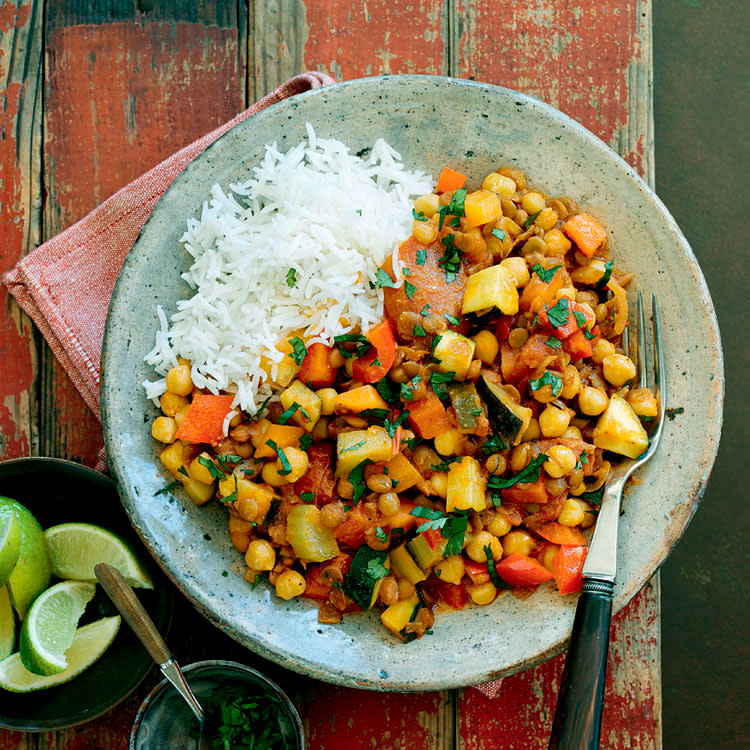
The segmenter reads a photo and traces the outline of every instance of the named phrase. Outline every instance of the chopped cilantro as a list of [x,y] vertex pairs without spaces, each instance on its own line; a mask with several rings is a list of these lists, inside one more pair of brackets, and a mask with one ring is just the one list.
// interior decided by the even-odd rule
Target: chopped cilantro
[[424,222],[428,221],[428,217],[425,216],[423,212],[417,212],[415,208],[413,208],[412,211],[413,218],[418,221],[423,222]]
[[563,385],[562,378],[549,371],[545,371],[541,377],[535,380],[529,380],[528,383],[530,390],[535,391],[546,385],[550,385],[552,388],[552,393],[553,397],[557,397],[561,392]]
[[288,460],[282,448],[281,449],[274,440],[267,440],[266,443],[276,454],[283,468],[277,472],[281,475],[286,475],[290,474],[292,470]]
[[421,375],[416,375],[407,383],[401,384],[400,390],[401,400],[413,401],[414,391],[421,380]]
[[189,477],[189,473],[188,472],[184,466],[180,466],[177,471],[181,474],[187,477]]
[[426,332],[423,326],[419,324],[415,324],[413,330],[413,335],[416,337],[422,337],[426,336]]
[[418,248],[416,255],[416,261],[417,265],[421,266],[425,264],[427,257],[427,251],[423,248]]
[[299,438],[300,446],[303,450],[308,450],[312,442],[312,435],[309,433],[305,433]]
[[524,226],[527,230],[529,228],[541,211],[541,210],[529,216],[526,220]]
[[502,505],[502,498],[499,492],[492,492],[491,495],[491,500],[493,504],[493,506],[498,507]]
[[448,395],[445,384],[452,381],[455,376],[455,372],[432,372],[430,376],[430,386],[436,395],[441,398],[446,398]]
[[381,561],[376,558],[372,558],[367,565],[367,572],[370,577],[376,580],[384,578],[390,574],[390,572]]
[[465,208],[464,204],[467,193],[467,188],[459,188],[454,194],[448,206],[448,214],[458,216],[465,216]]
[[498,588],[505,589],[509,589],[511,586],[501,579],[497,572],[494,559],[490,545],[487,545],[483,547],[487,560],[488,573],[493,584]]
[[174,480],[154,493],[154,496],[156,496],[169,493],[181,486],[181,484],[178,480]]
[[306,421],[311,421],[310,417],[304,409],[295,401],[279,416],[278,421],[279,424],[285,425],[294,414],[299,410]]
[[438,261],[438,264],[443,267],[446,275],[446,282],[450,284],[456,279],[460,268],[462,252],[455,246],[455,238],[453,234],[448,234],[440,240],[445,247],[444,253]]
[[505,231],[498,228],[494,228],[491,233],[494,236],[500,240],[500,242],[504,242],[507,236]]
[[440,530],[443,537],[448,540],[442,557],[459,554],[462,548],[468,526],[468,518],[466,514],[460,512],[455,515],[447,515],[438,510],[418,506],[409,511],[412,516],[429,519],[415,530],[420,533],[429,529]]
[[296,276],[296,270],[290,267],[286,275],[286,281],[288,288],[292,288],[296,285],[297,281]]
[[390,413],[388,409],[382,408],[369,408],[371,409],[366,409],[358,413],[357,416],[361,417],[377,419],[382,420],[388,417]]
[[439,464],[431,466],[432,471],[444,472],[448,472],[451,464],[461,461],[461,457],[455,456],[450,456],[445,458],[445,460]]
[[551,337],[544,343],[548,346],[559,351],[562,347],[562,342],[558,339],[554,337]]
[[604,491],[604,484],[597,490],[591,491],[583,493],[580,497],[584,500],[593,504],[597,506],[601,505],[602,500]]
[[366,444],[366,440],[361,440],[346,448],[340,451],[340,455],[349,452],[356,450],[362,447]]
[[395,435],[396,429],[400,426],[406,421],[409,416],[410,412],[407,410],[405,410],[394,420],[392,424],[389,419],[385,419],[384,426],[389,436],[389,437],[393,438]]
[[301,500],[305,503],[313,503],[315,500],[315,492],[301,492]]
[[499,451],[507,449],[508,445],[499,436],[493,435],[487,439],[481,447],[482,452],[486,456],[488,456]]
[[377,526],[375,532],[376,539],[382,543],[385,543],[387,540],[387,536],[386,532],[381,528],[383,527]]
[[502,489],[510,487],[518,483],[532,483],[538,480],[541,468],[548,457],[545,453],[540,453],[537,457],[532,460],[526,467],[512,477],[506,479],[493,475],[488,478],[488,486],[492,489]]
[[419,314],[425,317],[429,316],[429,311],[431,306],[430,304],[426,304],[422,309]]
[[456,317],[447,313],[445,313],[443,314],[446,319],[450,323],[453,325],[459,325],[460,323],[460,318]]
[[199,456],[198,459],[199,464],[208,470],[211,477],[216,479],[220,479],[224,478],[225,474],[222,470],[215,465],[210,459],[204,456]]
[[382,268],[378,268],[376,275],[376,286],[381,287],[385,287],[396,288],[397,285],[390,275],[384,270]]
[[238,496],[238,486],[237,479],[236,475],[233,475],[234,484],[235,490],[229,495],[221,498],[222,503],[232,503],[236,501]]
[[585,326],[586,322],[586,318],[584,314],[576,310],[573,310],[573,315],[579,327]]
[[422,442],[422,438],[418,436],[413,436],[415,437],[410,438],[406,441],[408,446],[409,450],[414,451],[415,448]]
[[570,300],[566,297],[561,297],[553,307],[547,309],[547,315],[551,325],[555,328],[559,328],[567,324],[569,318],[570,306]]
[[405,267],[402,268],[402,273],[406,276],[410,276],[411,274],[411,270],[410,268],[405,266]]
[[404,284],[404,288],[406,295],[409,299],[413,299],[414,294],[417,288],[415,285],[410,282],[405,280]]
[[612,273],[613,267],[613,260],[610,259],[605,265],[605,270],[603,274],[600,278],[595,284],[595,288],[599,290],[605,287],[609,281]]
[[591,340],[595,339],[596,338],[595,334],[594,334],[586,328],[584,328],[583,332],[586,339]]
[[545,283],[549,283],[552,279],[556,273],[558,269],[563,267],[560,265],[554,266],[548,269],[546,269],[539,264],[533,264],[531,270]]
[[364,479],[364,468],[373,462],[369,459],[363,459],[350,473],[348,478],[354,487],[352,502],[353,504],[357,504],[364,495],[367,489]]
[[388,403],[393,403],[398,401],[398,395],[394,393],[394,392],[386,378],[383,378],[375,383],[375,387],[380,396]]
[[298,366],[301,365],[307,354],[307,349],[301,338],[297,337],[293,337],[288,341],[293,348],[293,352],[289,355]]

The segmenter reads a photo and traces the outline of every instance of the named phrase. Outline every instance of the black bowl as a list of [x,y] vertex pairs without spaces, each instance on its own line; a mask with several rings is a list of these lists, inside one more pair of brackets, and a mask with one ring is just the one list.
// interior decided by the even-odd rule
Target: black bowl
[[[161,632],[165,636],[172,616],[173,588],[150,558],[133,530],[112,482],[103,475],[84,466],[60,459],[31,457],[0,462],[0,494],[17,500],[33,513],[43,528],[67,522],[89,522],[111,530],[127,540],[147,564],[154,581],[154,590],[137,589],[137,595]],[[72,726],[93,719],[109,710],[129,695],[145,677],[153,666],[153,661],[124,621],[115,640],[102,657],[91,667],[68,683],[41,691],[24,694],[15,694],[0,689],[0,727],[28,731],[45,731]],[[98,586],[97,594],[87,608],[81,624],[118,613],[106,595]]]

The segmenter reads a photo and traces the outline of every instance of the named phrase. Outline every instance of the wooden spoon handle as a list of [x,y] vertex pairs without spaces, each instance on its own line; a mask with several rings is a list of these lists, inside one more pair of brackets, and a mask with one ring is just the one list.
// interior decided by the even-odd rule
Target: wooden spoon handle
[[171,656],[169,649],[146,611],[141,604],[132,588],[117,569],[107,563],[100,563],[95,566],[95,575],[114,604],[156,663],[161,665],[169,660]]

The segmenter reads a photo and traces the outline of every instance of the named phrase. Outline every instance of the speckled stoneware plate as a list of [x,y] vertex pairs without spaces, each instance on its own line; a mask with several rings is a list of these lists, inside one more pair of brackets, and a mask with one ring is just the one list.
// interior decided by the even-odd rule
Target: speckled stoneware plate
[[141,359],[151,347],[158,326],[155,308],[158,303],[171,315],[178,299],[189,293],[179,274],[188,268],[188,255],[178,243],[188,216],[197,215],[212,185],[247,179],[271,141],[284,151],[304,139],[306,120],[313,124],[319,136],[340,138],[356,152],[383,136],[402,154],[407,165],[437,175],[445,162],[464,170],[474,185],[499,164],[522,167],[533,184],[549,194],[571,194],[606,226],[617,265],[632,270],[641,289],[658,293],[664,324],[669,406],[685,409],[666,428],[659,452],[638,475],[640,482],[628,495],[620,527],[615,609],[624,606],[662,563],[694,514],[711,469],[719,441],[723,394],[723,367],[718,327],[708,290],[690,247],[662,203],[626,163],[582,126],[542,102],[506,89],[449,78],[408,76],[372,78],[337,84],[276,104],[230,131],[189,165],[160,201],[123,267],[109,311],[103,356],[102,406],[109,463],[136,529],[167,574],[211,621],[250,649],[289,668],[336,684],[386,690],[430,690],[473,684],[529,667],[562,650],[570,633],[576,597],[562,598],[546,585],[526,601],[506,594],[491,606],[441,615],[432,635],[404,646],[382,628],[376,614],[349,616],[337,627],[318,625],[316,604],[302,600],[282,602],[263,585],[252,590],[242,577],[244,563],[229,541],[224,510],[214,503],[200,509],[180,495],[173,501],[155,493],[171,479],[159,463],[148,428],[157,411],[145,398],[141,383],[154,375]]

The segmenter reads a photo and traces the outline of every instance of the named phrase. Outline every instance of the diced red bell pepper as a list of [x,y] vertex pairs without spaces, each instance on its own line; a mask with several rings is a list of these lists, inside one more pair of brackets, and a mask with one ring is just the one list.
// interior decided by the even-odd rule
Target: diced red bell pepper
[[459,610],[463,608],[468,602],[469,598],[464,584],[454,584],[441,580],[437,577],[434,587],[437,594],[444,602],[454,609]]
[[426,397],[408,405],[409,415],[408,421],[419,436],[425,439],[430,439],[454,427],[449,419],[445,408],[440,400],[434,392],[429,390]]
[[557,554],[552,561],[552,573],[556,581],[560,594],[564,595],[580,591],[582,587],[582,570],[588,550],[587,546],[561,546]]
[[379,521],[377,513],[371,514],[365,511],[362,504],[358,504],[350,510],[346,512],[344,521],[334,529],[334,535],[340,543],[355,549],[361,546],[365,543],[365,533],[369,528],[374,528],[378,525]]
[[543,504],[548,501],[549,495],[546,489],[541,471],[538,479],[532,483],[518,483],[501,490],[501,496],[504,501],[522,504],[530,503],[539,504]]
[[[547,310],[553,305],[548,305],[538,313],[538,320],[539,324],[550,330],[555,337],[559,339],[566,339],[574,333],[583,327],[588,327],[594,324],[596,319],[592,312],[578,303],[573,301],[568,300],[566,305],[567,311],[567,321],[561,326],[557,327],[553,325],[549,319]],[[580,323],[577,319],[575,313],[582,317],[584,323]]]
[[441,532],[437,530],[433,529],[426,529],[422,534],[432,550],[437,549],[444,540]]
[[224,437],[223,428],[224,421],[232,407],[233,395],[215,395],[195,394],[186,414],[176,434],[176,438],[190,442],[215,444]]
[[515,324],[515,316],[503,315],[498,319],[496,326],[496,338],[501,343],[506,342],[510,332],[513,328]]
[[305,574],[306,588],[301,597],[321,601],[327,601],[332,587],[332,581],[326,578],[323,574],[323,570],[327,567],[332,566],[340,570],[343,575],[347,573],[352,561],[352,557],[344,553],[320,565],[310,566]]
[[591,356],[593,352],[593,341],[587,338],[582,330],[576,331],[563,342],[564,349],[570,355],[572,363]]
[[386,319],[369,330],[366,337],[372,346],[363,357],[354,361],[353,366],[353,378],[362,383],[373,383],[383,378],[390,369],[395,358],[396,348],[396,342],[390,322]]
[[513,586],[534,586],[549,580],[554,576],[537,560],[521,553],[512,553],[512,554],[495,563],[497,572],[501,579]]
[[473,584],[487,583],[490,579],[487,563],[478,563],[465,558],[464,560],[465,572],[468,576]]
[[547,523],[536,529],[537,533],[546,540],[556,545],[579,546],[585,546],[587,542],[585,537],[579,529],[567,527],[555,521]]
[[320,507],[333,501],[335,497],[336,480],[334,478],[332,469],[333,455],[333,444],[329,442],[312,444],[308,450],[309,467],[307,471],[294,485],[295,493],[300,496],[304,493],[314,493],[316,506]]
[[314,388],[330,387],[336,379],[337,369],[331,365],[330,358],[332,348],[318,342],[308,346],[306,355],[301,364],[298,376],[300,381]]

